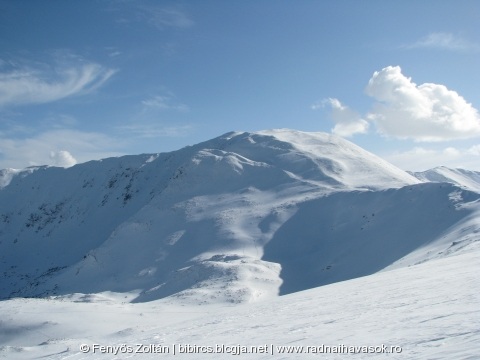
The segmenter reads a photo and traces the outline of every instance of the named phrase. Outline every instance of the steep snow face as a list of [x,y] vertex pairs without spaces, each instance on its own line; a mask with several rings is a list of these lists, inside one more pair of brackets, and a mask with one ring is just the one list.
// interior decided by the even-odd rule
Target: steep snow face
[[473,191],[480,192],[480,172],[473,171],[462,169],[452,169],[447,167],[441,166],[443,167],[438,167],[422,172],[410,172],[410,174],[414,176],[418,179],[425,182],[449,182]]
[[[448,184],[421,184],[413,177],[343,139],[322,133],[307,133],[289,130],[271,130],[253,133],[229,133],[214,139],[170,153],[128,156],[84,163],[67,169],[48,167],[13,174],[0,192],[0,272],[3,277],[0,286],[0,297],[27,296],[44,296],[58,294],[113,292],[135,294],[133,301],[140,302],[169,297],[188,302],[248,302],[374,273],[400,260],[416,249],[434,244],[440,249],[451,246],[441,240],[452,238],[450,231],[464,229],[470,235],[461,246],[453,246],[451,253],[467,244],[477,243],[476,228],[478,194]],[[427,249],[414,259],[405,259],[403,264],[419,262],[427,255]]]

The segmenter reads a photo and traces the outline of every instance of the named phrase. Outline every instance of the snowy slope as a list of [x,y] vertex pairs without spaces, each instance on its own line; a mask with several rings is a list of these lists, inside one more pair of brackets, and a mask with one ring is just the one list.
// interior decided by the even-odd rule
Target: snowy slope
[[11,181],[14,177],[24,177],[29,175],[35,171],[44,168],[46,168],[46,166],[42,166],[44,167],[30,167],[22,170],[9,168],[7,169],[0,169],[0,189],[7,186]]
[[[163,300],[138,304],[128,304],[108,293],[89,297],[79,296],[68,299],[14,299],[0,302],[0,358],[20,360],[38,358],[54,360],[107,359],[127,358],[150,359],[225,359],[242,350],[250,351],[257,350],[265,353],[243,354],[241,358],[258,359],[301,359],[305,358],[340,359],[352,357],[356,359],[439,360],[476,360],[480,351],[480,286],[478,279],[479,249],[418,265],[317,288],[258,303],[234,306],[183,306]],[[367,354],[327,353],[327,347],[340,349],[371,346],[380,352],[383,345],[392,353]],[[196,353],[178,353],[187,346],[196,346]],[[218,345],[229,353],[202,353],[201,351],[216,351]],[[142,352],[137,354],[128,353],[129,349]],[[151,353],[156,350],[165,353]],[[315,354],[315,350],[325,352]]]
[[184,303],[251,302],[374,273],[386,268],[406,266],[475,248],[480,236],[478,200],[480,194],[448,184],[422,183],[412,176],[345,140],[328,134],[308,133],[282,129],[249,133],[235,132],[170,153],[130,156],[80,164],[67,169],[44,167],[24,172],[8,172],[9,183],[0,190],[0,297],[66,295],[74,293],[93,294],[107,291],[124,294],[130,302],[143,302],[168,297]]
[[473,191],[480,192],[480,172],[473,171],[462,169],[453,169],[446,167],[442,166],[421,172],[410,172],[410,174],[422,181],[427,182],[449,182]]

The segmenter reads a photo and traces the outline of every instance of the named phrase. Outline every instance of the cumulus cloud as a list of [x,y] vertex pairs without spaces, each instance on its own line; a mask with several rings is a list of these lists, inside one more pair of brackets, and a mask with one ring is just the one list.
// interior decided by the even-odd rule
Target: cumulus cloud
[[404,46],[407,48],[426,48],[446,50],[453,51],[464,51],[479,50],[480,46],[461,37],[450,33],[440,32],[435,32],[429,34],[410,45]]
[[63,167],[67,168],[73,166],[77,163],[77,161],[68,151],[64,150],[59,150],[61,151],[51,151],[50,156],[50,157],[53,161],[53,166]]
[[374,73],[366,88],[366,93],[377,101],[371,112],[367,115],[367,119],[375,123],[380,133],[386,135],[404,139],[412,139],[418,141],[443,141],[470,138],[480,136],[480,117],[477,110],[461,96],[457,92],[450,90],[443,85],[428,83],[418,85],[403,75],[399,66],[389,66],[379,71]]
[[359,114],[344,105],[336,98],[327,98],[313,104],[311,108],[315,110],[320,108],[329,107],[332,109],[330,115],[335,124],[335,125],[331,132],[343,137],[349,137],[358,133],[366,133],[369,125],[368,122],[361,118]]
[[76,65],[60,66],[48,71],[25,66],[0,73],[0,106],[46,103],[56,101],[70,96],[90,93],[106,82],[115,72],[114,70],[105,68],[97,64],[90,63]]

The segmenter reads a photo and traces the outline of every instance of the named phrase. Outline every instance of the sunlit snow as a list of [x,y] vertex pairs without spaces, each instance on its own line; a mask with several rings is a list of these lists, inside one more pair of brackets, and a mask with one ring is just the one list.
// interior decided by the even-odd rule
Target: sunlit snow
[[[179,354],[182,345],[217,346],[256,346],[266,353],[249,354],[250,358],[303,358],[313,354],[279,354],[281,346],[349,346],[401,346],[402,354],[358,354],[357,358],[426,359],[474,359],[479,350],[478,263],[480,252],[480,193],[474,172],[446,169],[410,175],[342,138],[333,135],[281,129],[250,133],[234,132],[174,152],[120,157],[78,164],[70,168],[39,167],[22,170],[3,170],[0,174],[0,298],[0,357],[25,359],[41,357],[50,359],[115,358],[111,348],[103,353],[101,346],[117,346],[128,352],[129,346],[157,344],[183,358],[225,358],[224,354]],[[160,355],[149,353],[136,356],[155,359]],[[89,351],[81,353],[80,344],[89,345]],[[326,358],[342,358],[347,355],[330,354]],[[136,355],[124,352],[124,358]]]

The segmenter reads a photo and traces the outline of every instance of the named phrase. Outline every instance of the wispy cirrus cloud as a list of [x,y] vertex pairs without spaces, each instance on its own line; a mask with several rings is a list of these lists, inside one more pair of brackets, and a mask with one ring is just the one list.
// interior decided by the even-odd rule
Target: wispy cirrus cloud
[[59,64],[52,66],[33,64],[24,64],[11,67],[8,70],[0,69],[0,107],[5,107],[18,105],[37,104],[53,102],[69,97],[83,95],[90,93],[102,86],[106,81],[114,75],[115,70],[106,68],[98,64],[85,62],[72,62]]
[[453,51],[480,51],[480,45],[476,43],[470,41],[460,36],[445,32],[433,32],[421,38],[414,43],[403,46],[403,48],[411,49],[420,48],[424,48],[444,50]]
[[185,112],[189,111],[189,107],[187,105],[180,102],[176,100],[175,96],[170,93],[167,95],[156,95],[148,98],[142,101],[142,104],[145,110],[172,110],[181,112]]
[[123,24],[136,23],[140,22],[159,30],[170,28],[186,29],[191,27],[195,24],[187,12],[183,11],[180,6],[169,6],[152,4],[148,4],[140,2],[127,2],[112,1],[109,10],[117,14],[116,22]]
[[189,135],[193,129],[193,126],[189,124],[175,124],[173,118],[177,116],[183,117],[183,113],[189,112],[189,106],[179,101],[173,92],[163,87],[159,94],[150,96],[141,101],[141,109],[139,113],[132,118],[130,122],[116,127],[116,130],[121,137],[127,134],[131,137],[136,138],[150,138],[181,137]]

